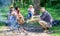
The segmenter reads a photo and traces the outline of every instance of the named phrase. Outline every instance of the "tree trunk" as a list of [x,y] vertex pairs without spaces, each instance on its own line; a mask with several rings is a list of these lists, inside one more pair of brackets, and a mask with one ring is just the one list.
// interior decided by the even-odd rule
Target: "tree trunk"
[[40,9],[40,0],[34,0],[34,5],[35,11],[35,15],[39,15],[40,11],[39,13]]

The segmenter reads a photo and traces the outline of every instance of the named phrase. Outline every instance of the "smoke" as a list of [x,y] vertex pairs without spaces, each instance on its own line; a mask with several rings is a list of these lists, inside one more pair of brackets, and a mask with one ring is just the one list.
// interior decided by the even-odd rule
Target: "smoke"
[[0,21],[4,20],[3,19],[2,13],[0,11]]
[[0,7],[7,6],[11,5],[11,0],[0,0]]
[[1,15],[3,15],[3,12],[1,12],[1,7],[0,9],[0,20],[1,22],[4,18],[5,17]]

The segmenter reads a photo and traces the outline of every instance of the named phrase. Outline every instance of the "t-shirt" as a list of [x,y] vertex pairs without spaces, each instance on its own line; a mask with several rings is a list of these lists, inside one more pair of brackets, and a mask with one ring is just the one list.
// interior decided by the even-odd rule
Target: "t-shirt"
[[34,8],[28,8],[28,12],[29,10],[33,15],[34,13]]
[[41,16],[40,16],[42,20],[46,21],[47,22],[51,22],[52,19],[51,14],[50,14],[46,11],[44,12],[43,12]]

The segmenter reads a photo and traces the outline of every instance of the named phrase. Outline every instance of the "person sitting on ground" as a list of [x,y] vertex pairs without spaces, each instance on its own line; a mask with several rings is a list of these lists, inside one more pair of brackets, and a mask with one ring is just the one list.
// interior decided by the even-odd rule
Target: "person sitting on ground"
[[22,25],[26,22],[25,21],[23,16],[20,12],[18,7],[15,7],[15,13],[17,21],[17,23],[18,23],[20,27],[18,28],[22,28],[20,29],[24,32],[25,32],[27,31],[23,28],[24,27],[20,25]]
[[40,9],[42,13],[42,15],[40,17],[39,23],[45,30],[46,33],[47,31],[52,25],[51,22],[52,24],[52,18],[51,14],[47,11],[46,12],[45,7],[41,7],[41,9]]
[[9,20],[10,17],[12,12],[14,9],[14,8],[15,7],[11,6],[7,16],[8,16],[7,19]]
[[34,14],[34,9],[32,5],[29,5],[28,12],[28,18],[27,16],[28,19],[32,18],[32,17]]
[[10,26],[11,25],[10,22],[10,17],[13,10],[14,9],[13,6],[11,6],[9,12],[7,14],[7,20],[3,20],[0,22],[5,23],[6,26]]
[[10,13],[7,15],[9,15],[9,19],[8,17],[9,21],[8,19],[10,25],[10,29],[17,29],[17,25],[16,27],[17,22],[15,14],[13,14],[15,11],[14,7],[12,8],[10,8]]
[[10,9],[7,16],[8,16],[7,19],[8,20],[4,20],[0,22],[7,24],[5,25],[7,26],[11,29],[9,30],[17,29],[17,25],[15,24],[17,24],[16,17],[14,14],[11,13],[15,12],[13,5],[11,8],[10,6]]
[[18,7],[15,7],[15,13],[17,20],[18,24],[23,24],[25,22],[24,19],[23,15],[21,14]]

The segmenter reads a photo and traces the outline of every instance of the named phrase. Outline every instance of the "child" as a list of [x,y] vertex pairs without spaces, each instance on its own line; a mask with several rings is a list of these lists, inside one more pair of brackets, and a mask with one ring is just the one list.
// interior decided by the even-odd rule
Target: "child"
[[28,9],[28,18],[27,16],[28,19],[32,18],[32,17],[34,14],[34,9],[32,5],[30,5]]

